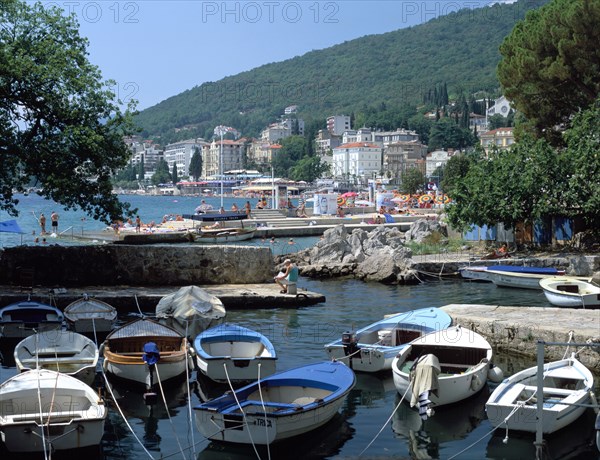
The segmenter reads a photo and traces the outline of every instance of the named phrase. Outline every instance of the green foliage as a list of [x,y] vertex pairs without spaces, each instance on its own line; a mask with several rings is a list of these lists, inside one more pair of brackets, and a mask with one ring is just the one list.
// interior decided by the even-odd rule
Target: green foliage
[[563,141],[559,131],[565,126],[569,126],[572,115],[591,106],[600,93],[600,27],[600,3],[596,0],[553,0],[541,8],[528,12],[524,20],[519,22],[500,47],[502,59],[498,67],[498,76],[507,98],[512,101],[518,110],[524,113],[528,121],[527,126],[537,137],[544,137],[557,146]]
[[74,17],[63,17],[59,9],[51,8],[46,9],[39,3],[33,5],[17,0],[4,0],[0,6],[0,121],[0,209],[17,216],[15,193],[25,192],[31,177],[36,177],[42,187],[42,195],[61,204],[67,209],[80,208],[90,216],[108,223],[125,215],[132,215],[127,204],[121,203],[112,192],[111,176],[128,164],[129,152],[122,139],[124,135],[132,133],[131,112],[122,113],[108,82],[102,82],[100,70],[87,60],[87,41],[79,35],[78,26]]
[[203,164],[202,157],[200,150],[195,146],[194,152],[190,161],[189,173],[193,178],[197,182],[202,175],[202,168]]
[[310,183],[321,177],[326,173],[329,172],[329,165],[321,162],[320,158],[313,156],[306,156],[299,161],[295,166],[293,166],[290,172],[290,179],[297,181],[305,181]]
[[293,166],[307,154],[308,141],[302,136],[297,135],[282,139],[280,143],[282,147],[274,156],[272,163],[275,175],[279,177],[290,177],[290,173]]
[[156,185],[171,182],[171,176],[169,172],[168,163],[162,158],[157,165],[156,170],[151,179],[152,184],[156,186]]
[[463,180],[456,183],[448,192],[453,201],[452,205],[447,207],[448,220],[451,226],[460,230],[468,229],[472,224],[481,225],[494,225],[501,221],[508,227],[512,227],[519,222],[531,222],[545,215],[554,215],[561,212],[564,204],[561,200],[561,184],[566,166],[562,157],[547,142],[527,136],[509,150],[492,152],[489,159],[482,159],[472,164]]
[[416,168],[409,168],[401,173],[401,185],[400,187],[402,192],[411,194],[415,194],[418,190],[423,188],[425,181],[425,177],[423,173],[420,169]]
[[575,116],[572,123],[572,128],[567,131],[564,136],[566,144],[565,162],[572,168],[570,172],[563,197],[567,200],[572,214],[580,215],[590,224],[594,224],[597,228],[600,218],[600,97],[591,108]]
[[[146,136],[161,136],[161,143],[171,142],[179,136],[191,137],[197,135],[210,139],[215,124],[234,126],[246,135],[257,136],[267,123],[276,119],[287,105],[297,103],[300,108],[298,116],[304,119],[322,120],[333,114],[354,114],[354,126],[362,126],[368,116],[358,116],[359,108],[372,106],[379,107],[383,101],[388,112],[420,104],[424,90],[441,85],[451,88],[462,87],[467,94],[476,89],[495,93],[499,87],[495,68],[500,58],[498,47],[517,21],[537,2],[521,2],[513,4],[497,4],[479,9],[467,8],[421,25],[378,35],[367,36],[280,62],[268,64],[215,82],[207,82],[166,100],[140,113],[136,120]],[[373,125],[389,126],[390,121],[386,119]],[[190,129],[176,133],[175,128],[184,126]]]
[[171,179],[174,185],[175,184],[178,182],[179,182],[177,166],[176,164],[173,164],[171,178]]
[[454,121],[448,117],[446,117],[437,121],[432,125],[429,137],[428,149],[432,151],[439,149],[463,149],[473,145],[473,135],[468,128],[462,128]]
[[464,154],[456,154],[449,159],[444,168],[443,177],[441,181],[441,188],[446,193],[450,193],[462,180],[467,174],[473,160],[468,156]]

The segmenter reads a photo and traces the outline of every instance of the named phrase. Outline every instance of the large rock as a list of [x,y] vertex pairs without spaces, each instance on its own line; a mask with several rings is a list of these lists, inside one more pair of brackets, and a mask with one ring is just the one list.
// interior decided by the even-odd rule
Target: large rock
[[388,284],[405,283],[417,283],[416,273],[412,269],[412,251],[404,246],[403,236],[398,229],[381,226],[370,232],[360,229],[355,229],[350,235],[345,226],[341,225],[325,232],[322,238],[312,249],[308,250],[308,255],[301,253],[295,256],[296,263],[305,264],[299,268],[302,276],[321,277],[346,276],[353,276],[366,281],[375,281]]
[[414,241],[418,243],[429,242],[436,243],[443,239],[448,237],[448,231],[446,226],[436,219],[431,220],[429,219],[419,219],[413,223],[408,231],[406,232],[405,237],[406,241]]

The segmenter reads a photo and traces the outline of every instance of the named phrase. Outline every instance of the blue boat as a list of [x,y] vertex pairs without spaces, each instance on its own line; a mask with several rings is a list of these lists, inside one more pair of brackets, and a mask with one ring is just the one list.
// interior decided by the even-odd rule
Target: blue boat
[[347,331],[342,334],[342,338],[325,345],[326,351],[331,359],[343,361],[356,371],[369,372],[378,372],[391,369],[393,360],[396,356],[409,342],[428,333],[448,328],[452,323],[451,317],[441,309],[432,307],[392,315],[388,315],[381,320],[357,331]]
[[467,266],[459,268],[459,271],[462,277],[467,279],[481,281],[487,281],[492,282],[494,273],[499,272],[504,272],[545,277],[565,275],[565,270],[563,270],[551,267],[530,267],[511,265],[492,265],[488,266],[482,265],[476,266]]
[[267,337],[256,331],[235,324],[225,323],[204,331],[195,338],[194,345],[198,370],[213,381],[220,382],[246,382],[261,379],[275,372],[276,354],[274,347]]
[[53,330],[59,330],[63,327],[64,316],[61,310],[53,306],[40,302],[29,299],[10,304],[0,309],[0,337],[7,339],[16,338],[22,339],[33,334]]
[[355,384],[356,378],[352,370],[341,362],[322,362],[303,366],[272,375],[254,383],[195,407],[196,425],[201,434],[210,440],[244,444],[267,445],[312,431],[330,421],[338,412],[346,397]]

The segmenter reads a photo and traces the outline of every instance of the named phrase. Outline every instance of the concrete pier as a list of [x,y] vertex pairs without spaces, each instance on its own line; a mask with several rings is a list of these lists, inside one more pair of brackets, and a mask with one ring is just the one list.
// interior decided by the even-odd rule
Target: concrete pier
[[[533,358],[537,356],[537,341],[552,342],[592,343],[600,344],[600,310],[556,308],[534,307],[520,307],[466,304],[451,304],[442,307],[453,319],[453,323],[481,334],[489,341],[495,351],[503,351]],[[600,373],[600,346],[583,348],[578,354],[580,360],[595,373]],[[557,346],[545,346],[545,357],[547,361],[563,359],[567,347]],[[568,353],[579,351],[570,346]]]
[[[63,309],[70,303],[82,297],[83,293],[106,302],[118,309],[119,313],[138,312],[138,306],[145,312],[153,311],[162,297],[177,291],[180,287],[172,286],[159,287],[105,286],[93,286],[51,289],[35,288],[30,291],[13,286],[0,286],[0,305],[4,306],[27,298],[51,304]],[[327,301],[324,295],[306,290],[298,286],[297,295],[281,294],[279,286],[275,282],[266,284],[231,284],[200,286],[209,293],[219,298],[227,309],[235,310],[246,309],[279,308],[296,308],[314,305]]]

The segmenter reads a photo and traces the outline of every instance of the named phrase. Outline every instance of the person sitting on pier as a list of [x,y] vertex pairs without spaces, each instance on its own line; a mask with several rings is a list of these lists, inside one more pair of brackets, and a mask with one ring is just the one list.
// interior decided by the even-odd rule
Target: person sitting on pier
[[506,258],[510,257],[510,256],[506,242],[501,247],[494,251],[482,257],[482,260],[484,260]]
[[295,284],[298,280],[299,270],[297,266],[292,263],[290,259],[286,259],[284,262],[285,271],[280,272],[274,279],[277,284],[281,287],[280,293],[284,294],[287,293],[287,288],[289,284]]

